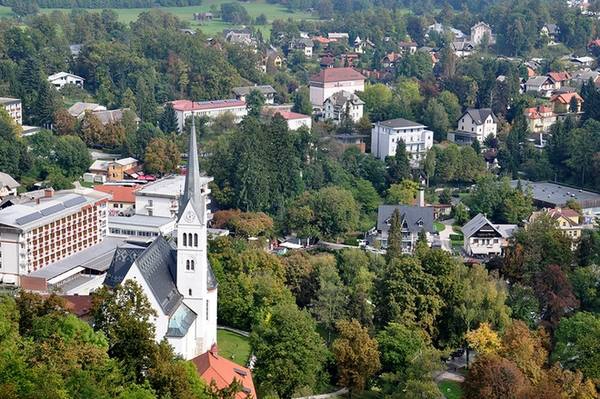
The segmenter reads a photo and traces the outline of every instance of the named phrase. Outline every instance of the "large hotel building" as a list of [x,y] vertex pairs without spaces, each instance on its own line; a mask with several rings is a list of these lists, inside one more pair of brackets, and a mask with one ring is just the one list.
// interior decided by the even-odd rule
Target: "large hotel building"
[[70,190],[54,193],[51,189],[42,191],[40,197],[24,200],[0,210],[0,281],[6,283],[19,284],[19,278],[101,242],[107,234],[107,205],[110,195],[89,189]]

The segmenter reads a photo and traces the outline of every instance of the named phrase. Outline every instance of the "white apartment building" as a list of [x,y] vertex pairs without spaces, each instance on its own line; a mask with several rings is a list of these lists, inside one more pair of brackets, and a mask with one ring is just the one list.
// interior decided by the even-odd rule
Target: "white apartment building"
[[459,144],[471,144],[475,139],[481,143],[489,136],[496,137],[497,133],[497,119],[490,108],[486,108],[484,109],[467,109],[458,121],[458,128],[456,132],[449,132],[448,139]]
[[427,152],[433,145],[433,132],[426,129],[427,127],[421,124],[404,119],[400,118],[375,123],[372,130],[371,137],[371,151],[374,156],[380,159],[384,159],[388,156],[395,156],[397,144],[401,140],[405,143],[407,154],[409,154],[412,167],[418,167],[420,161],[424,159]]
[[135,206],[136,214],[139,215],[173,218],[176,216],[179,208],[179,199],[184,191],[185,183],[185,176],[181,175],[172,175],[147,184],[144,187],[135,192]]
[[17,125],[22,125],[22,104],[20,99],[4,97],[0,97],[0,106],[4,108]]
[[64,72],[59,72],[49,76],[48,80],[55,88],[60,89],[66,85],[71,84],[75,85],[79,87],[83,87],[85,79],[79,76],[70,73]]
[[366,78],[363,75],[352,68],[344,67],[346,68],[326,68],[322,70],[316,75],[312,76],[309,83],[310,89],[310,101],[314,108],[321,109],[326,100],[336,93],[341,91],[345,91],[350,93],[354,93],[358,91],[364,91],[364,82]]
[[0,279],[3,283],[20,285],[19,278],[99,243],[107,235],[107,203],[110,195],[89,189],[66,190],[55,193],[51,188],[43,192],[43,196],[31,199],[22,198],[23,201],[0,210]]
[[183,131],[186,119],[193,114],[200,117],[214,118],[227,113],[231,113],[235,118],[236,123],[239,123],[247,114],[246,101],[235,99],[227,99],[225,100],[221,100],[197,102],[186,100],[177,100],[171,102],[177,116],[179,131]]

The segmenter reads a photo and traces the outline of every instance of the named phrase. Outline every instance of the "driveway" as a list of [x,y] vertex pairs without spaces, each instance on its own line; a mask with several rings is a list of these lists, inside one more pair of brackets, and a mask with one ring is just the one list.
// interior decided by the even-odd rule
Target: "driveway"
[[454,219],[449,219],[441,222],[444,226],[444,230],[443,230],[438,233],[439,235],[440,241],[443,249],[447,251],[452,252],[452,246],[450,238],[450,235],[453,234],[453,230],[452,225],[454,223]]

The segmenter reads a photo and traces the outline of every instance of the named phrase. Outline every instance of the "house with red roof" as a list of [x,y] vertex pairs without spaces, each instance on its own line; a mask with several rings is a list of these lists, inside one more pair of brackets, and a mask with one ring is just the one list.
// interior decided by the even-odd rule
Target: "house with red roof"
[[135,192],[139,190],[141,186],[136,184],[132,185],[122,185],[104,184],[94,186],[94,189],[111,195],[112,196],[108,203],[109,216],[122,216],[132,214],[135,212]]
[[171,102],[175,111],[177,117],[179,132],[183,131],[187,118],[192,116],[192,114],[199,117],[206,117],[210,119],[229,113],[233,115],[237,124],[240,120],[247,115],[246,101],[235,99],[226,99],[224,100],[220,100],[196,102],[189,100],[177,100]]
[[329,68],[323,69],[317,74],[312,76],[309,81],[310,91],[310,101],[314,108],[322,108],[325,101],[334,94],[340,91],[346,91],[352,93],[359,91],[364,91],[364,83],[366,78],[359,72],[352,68],[344,67],[342,68]]
[[551,81],[554,85],[554,89],[556,90],[561,88],[562,87],[571,79],[571,75],[567,72],[550,72],[546,75]]
[[546,215],[554,221],[558,229],[567,237],[572,240],[572,250],[576,249],[576,244],[580,237],[585,226],[581,221],[581,217],[579,213],[573,209],[556,207],[558,208],[544,208],[539,211],[533,212],[528,221],[530,223],[542,215]]
[[[569,92],[565,93],[560,93],[556,94],[551,97],[550,101],[553,105],[555,114],[562,114],[571,112],[580,113],[582,109],[583,98],[576,92]],[[576,102],[577,106],[575,110],[571,109],[572,102]]]
[[229,387],[235,380],[241,385],[241,391],[236,394],[236,399],[240,399],[257,398],[251,372],[248,368],[239,365],[223,357],[218,354],[217,346],[215,344],[210,350],[196,357],[191,360],[196,367],[198,373],[203,380],[209,385],[214,383],[218,389],[223,389]]
[[552,108],[544,105],[525,109],[524,114],[526,118],[529,130],[538,137],[535,139],[540,147],[545,147],[545,142],[544,135],[547,134],[551,126],[556,123],[557,117]]

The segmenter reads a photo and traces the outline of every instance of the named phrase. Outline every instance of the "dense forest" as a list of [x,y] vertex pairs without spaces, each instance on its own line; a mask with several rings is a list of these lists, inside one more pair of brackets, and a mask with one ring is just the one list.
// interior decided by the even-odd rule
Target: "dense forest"
[[21,3],[30,3],[30,5],[36,5],[42,8],[62,8],[66,9],[83,8],[146,8],[159,6],[164,7],[180,7],[200,5],[202,0],[1,0],[0,5],[8,6],[12,7],[17,6]]

